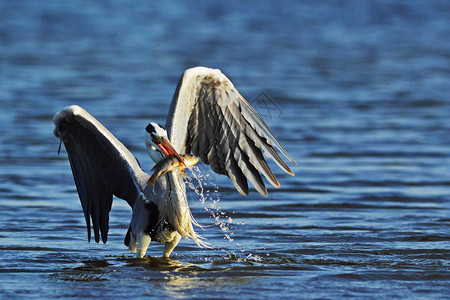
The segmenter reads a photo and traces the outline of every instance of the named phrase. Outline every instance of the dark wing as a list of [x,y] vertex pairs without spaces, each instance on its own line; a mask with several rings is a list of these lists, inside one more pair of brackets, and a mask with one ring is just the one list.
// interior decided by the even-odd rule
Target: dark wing
[[228,78],[218,70],[201,67],[196,67],[185,71],[178,84],[171,106],[166,125],[170,140],[176,150],[182,153],[191,153],[200,157],[203,162],[210,165],[214,172],[229,176],[239,193],[248,195],[248,179],[260,194],[267,196],[267,190],[259,173],[260,171],[275,188],[280,186],[279,182],[265,161],[263,154],[272,159],[288,174],[295,175],[273,148],[276,147],[286,158],[295,163],[261,118],[237,90]]
[[131,207],[140,194],[140,188],[139,183],[149,177],[140,167],[136,159],[123,144],[114,137],[110,132],[85,110],[78,106],[74,105],[64,109],[56,114],[54,118],[55,128],[54,133],[65,145],[86,221],[89,241],[91,237],[91,218],[95,236],[95,241],[99,242],[100,233],[104,244],[107,240],[109,213],[111,209],[113,195],[126,200]]

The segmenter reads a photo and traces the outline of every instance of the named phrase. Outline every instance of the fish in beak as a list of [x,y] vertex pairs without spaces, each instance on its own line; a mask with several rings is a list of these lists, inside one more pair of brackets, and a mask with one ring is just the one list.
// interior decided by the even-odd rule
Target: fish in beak
[[148,182],[154,187],[157,179],[168,172],[172,171],[176,169],[180,169],[183,174],[185,169],[186,168],[190,168],[196,164],[200,160],[196,156],[186,155],[182,155],[182,162],[174,155],[168,155],[160,160],[152,169],[153,173]]

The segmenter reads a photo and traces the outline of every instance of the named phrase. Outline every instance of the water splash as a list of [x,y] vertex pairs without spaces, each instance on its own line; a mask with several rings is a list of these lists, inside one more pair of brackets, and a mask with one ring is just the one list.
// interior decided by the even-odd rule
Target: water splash
[[245,221],[236,222],[225,212],[221,210],[220,204],[219,189],[214,180],[214,176],[206,172],[202,172],[198,166],[195,166],[190,169],[192,176],[185,176],[185,182],[188,186],[196,195],[199,199],[204,209],[211,216],[209,217],[215,221],[211,226],[218,226],[222,232],[224,237],[223,238],[236,245],[239,250],[238,254],[234,253],[235,252],[230,253],[224,249],[220,249],[226,253],[224,259],[230,259],[238,261],[253,261],[257,262],[262,260],[260,256],[249,253],[245,253],[245,248],[233,238],[235,226],[245,226]]
[[201,203],[206,212],[208,212],[211,218],[214,219],[214,224],[220,227],[223,232],[229,232],[230,228],[229,224],[232,224],[232,218],[228,216],[225,212],[221,211],[221,207],[219,205],[220,200],[218,192],[219,192],[219,188],[217,186],[214,182],[212,176],[208,173],[203,173],[198,166],[194,166],[194,167],[190,169],[193,176],[192,177],[186,176],[185,181],[192,191],[198,196]]

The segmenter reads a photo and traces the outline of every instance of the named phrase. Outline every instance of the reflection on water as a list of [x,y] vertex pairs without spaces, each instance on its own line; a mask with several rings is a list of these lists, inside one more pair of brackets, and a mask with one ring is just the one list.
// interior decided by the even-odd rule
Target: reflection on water
[[[19,0],[0,2],[0,289],[3,297],[72,298],[166,297],[175,298],[425,298],[445,298],[448,292],[449,265],[450,125],[448,119],[450,86],[448,1],[417,2],[389,1],[289,2],[248,2],[142,3],[130,5],[115,0],[89,3],[77,1],[40,1],[38,6]],[[194,217],[204,228],[197,228],[214,249],[203,249],[184,239],[169,260],[159,258],[163,246],[152,242],[146,258],[139,260],[122,244],[132,212],[124,201],[114,201],[110,217],[110,231],[107,245],[88,243],[82,210],[65,153],[57,155],[58,141],[53,135],[52,115],[67,105],[79,104],[95,116],[134,153],[146,171],[152,167],[144,148],[143,133],[149,120],[163,124],[181,70],[198,65],[220,68],[265,118],[268,124],[299,165],[293,167],[296,177],[284,174],[273,165],[282,188],[269,188],[269,198],[263,198],[253,190],[248,197],[238,195],[228,178],[202,171],[196,173],[205,184],[202,190],[190,191],[190,204]],[[267,107],[267,96],[277,105]],[[266,98],[259,102],[263,89]]]

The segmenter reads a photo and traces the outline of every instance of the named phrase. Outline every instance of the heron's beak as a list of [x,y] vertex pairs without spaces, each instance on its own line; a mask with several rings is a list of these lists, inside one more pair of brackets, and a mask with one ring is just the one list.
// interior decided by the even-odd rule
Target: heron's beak
[[154,141],[156,144],[160,149],[166,156],[171,155],[175,155],[179,161],[184,163],[182,157],[179,155],[170,142],[167,138],[165,138],[157,136],[158,137],[155,137]]

